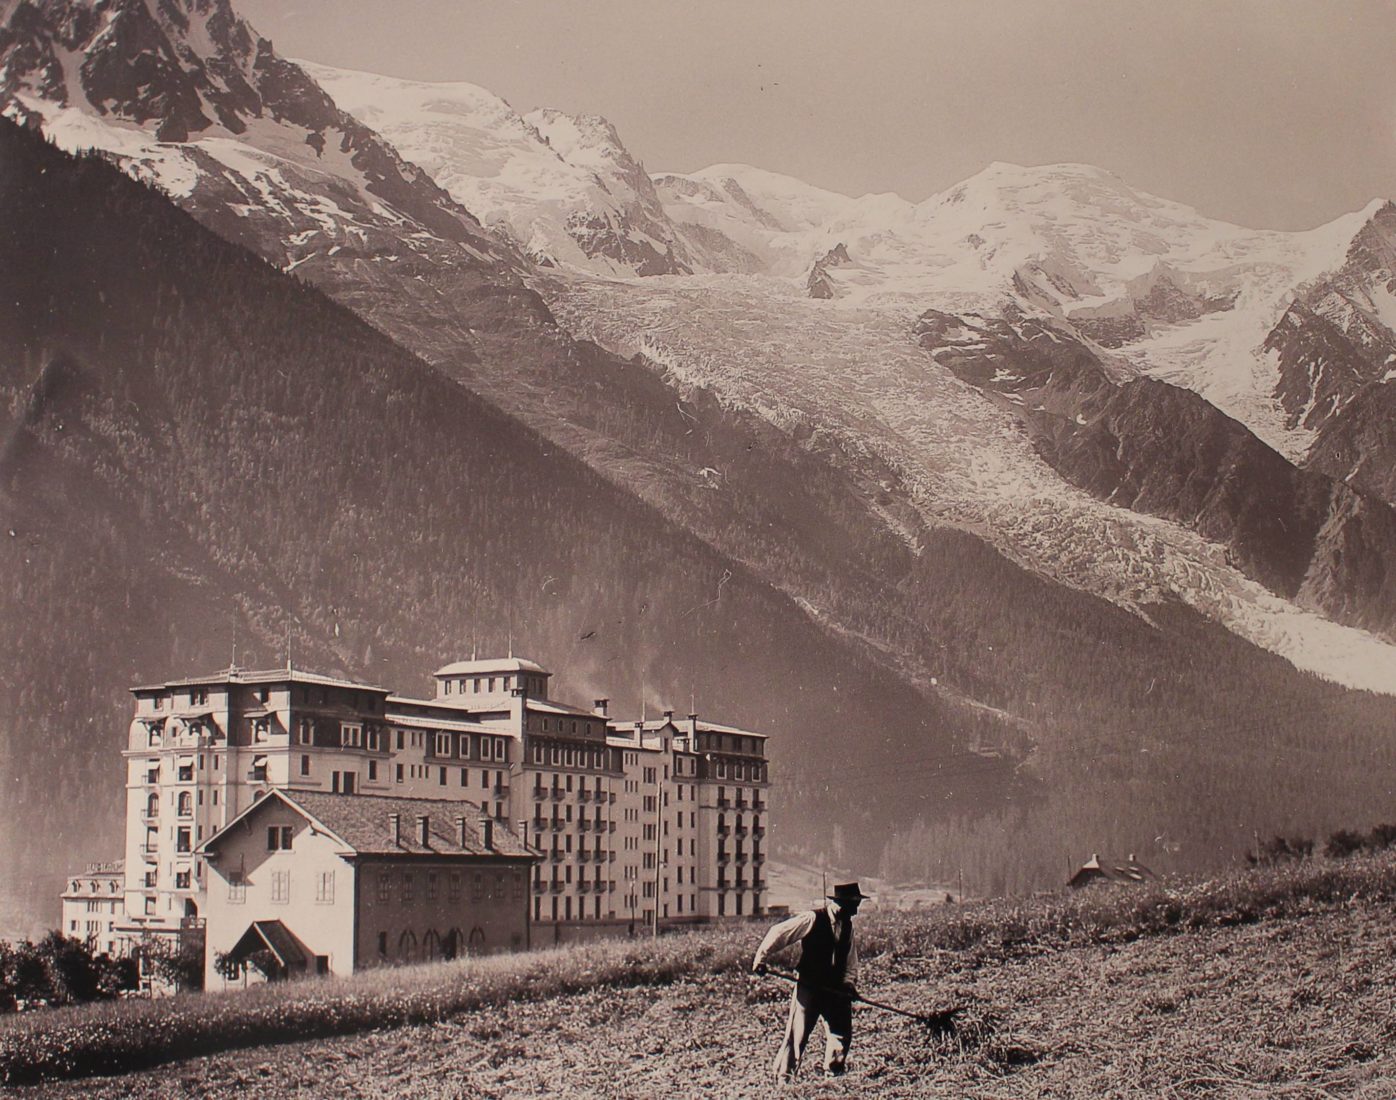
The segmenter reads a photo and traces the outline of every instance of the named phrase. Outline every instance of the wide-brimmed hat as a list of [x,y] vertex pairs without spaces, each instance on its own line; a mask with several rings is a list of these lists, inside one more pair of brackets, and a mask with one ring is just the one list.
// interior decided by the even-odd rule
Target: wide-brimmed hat
[[837,884],[833,889],[833,893],[826,896],[837,903],[867,900],[872,896],[861,893],[858,883]]

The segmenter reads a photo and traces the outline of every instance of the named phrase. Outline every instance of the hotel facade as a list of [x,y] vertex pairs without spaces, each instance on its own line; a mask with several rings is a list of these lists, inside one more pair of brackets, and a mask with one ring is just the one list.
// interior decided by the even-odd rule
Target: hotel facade
[[764,910],[768,773],[764,735],[667,711],[657,720],[617,721],[604,699],[585,709],[549,698],[550,673],[532,661],[510,657],[457,662],[436,670],[433,698],[401,696],[379,686],[285,668],[223,672],[133,688],[135,708],[125,752],[127,808],[121,919],[115,931],[129,943],[203,927],[210,906],[208,855],[201,847],[270,791],[458,802],[471,821],[487,817],[533,854],[523,899],[533,945],[760,914]]

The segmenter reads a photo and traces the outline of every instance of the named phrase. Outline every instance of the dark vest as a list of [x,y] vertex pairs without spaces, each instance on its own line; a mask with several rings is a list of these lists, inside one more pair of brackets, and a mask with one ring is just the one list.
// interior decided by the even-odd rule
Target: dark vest
[[802,941],[802,953],[795,969],[803,983],[819,986],[833,986],[844,982],[852,940],[852,922],[845,919],[841,935],[836,938],[831,918],[826,909],[815,910],[814,926]]

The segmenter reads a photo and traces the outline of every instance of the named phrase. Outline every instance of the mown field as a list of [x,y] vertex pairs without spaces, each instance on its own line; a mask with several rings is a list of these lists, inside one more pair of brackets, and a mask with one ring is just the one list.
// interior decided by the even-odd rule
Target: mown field
[[[1396,986],[1396,863],[1386,857],[1312,863],[1139,893],[979,904],[919,916],[868,914],[863,992],[917,1011],[964,1004],[964,1023],[956,1037],[930,1037],[915,1022],[867,1008],[858,1009],[849,1077],[826,1082],[810,1060],[789,1096],[1155,1097],[1396,1096],[1396,1020],[1389,1001]],[[280,1044],[243,1046],[131,1073],[28,1086],[20,1094],[51,1096],[496,1097],[571,1095],[618,1097],[775,1095],[768,1071],[784,1015],[785,989],[770,980],[755,984],[741,972],[758,927],[643,945],[614,946],[400,972],[401,997],[438,989],[494,989],[473,1007],[428,1021],[300,1042],[292,1025]],[[16,1054],[18,1028],[32,1045],[61,1024],[70,1038],[83,1034],[78,1013],[56,1013],[0,1027],[0,1057]],[[263,1010],[277,999],[290,1021],[292,999],[313,994],[288,988],[245,1000]],[[370,993],[350,983],[322,984],[315,994],[323,1008],[348,990],[362,1002]],[[220,1002],[224,1022],[242,1000],[212,996],[184,1010],[186,1020]],[[647,965],[635,986],[610,967],[639,965]]]

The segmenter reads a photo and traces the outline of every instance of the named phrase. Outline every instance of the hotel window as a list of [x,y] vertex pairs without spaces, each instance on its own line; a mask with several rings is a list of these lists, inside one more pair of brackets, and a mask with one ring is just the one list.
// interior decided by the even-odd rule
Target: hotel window
[[368,762],[368,777],[369,781],[376,781],[378,777],[378,763],[375,759]]
[[402,900],[404,904],[412,902],[414,897],[414,887],[413,876],[409,873],[404,872],[402,878]]
[[399,728],[396,732],[396,747],[399,752],[404,751],[404,731]]
[[435,754],[439,757],[446,757],[450,755],[451,749],[451,743],[450,734],[439,732],[435,736]]
[[449,896],[449,900],[454,901],[460,900],[462,889],[462,879],[461,872],[457,871],[450,872],[448,886]]
[[402,783],[404,780],[404,766],[400,763],[395,765],[395,779],[397,783]]
[[162,743],[161,735],[158,729],[152,727],[148,729],[147,747],[160,747]]
[[316,884],[316,903],[321,904],[332,904],[335,899],[335,875],[334,870],[320,872],[317,876]]
[[190,690],[190,701],[191,705],[206,705],[208,701],[208,692],[206,688],[195,688]]
[[155,915],[156,909],[156,899],[153,897],[146,897],[144,900],[144,915],[149,916]]
[[178,816],[188,816],[192,815],[193,809],[193,805],[190,791],[183,791],[178,794],[177,809]]
[[289,825],[276,825],[267,827],[267,851],[291,850],[292,845],[293,827]]
[[182,827],[177,830],[176,837],[176,852],[186,853],[190,852],[192,847],[192,836],[191,829],[187,827]]
[[428,872],[426,876],[426,897],[430,900],[436,900],[438,893],[438,875],[434,872]]
[[280,870],[272,872],[272,879],[271,902],[277,904],[287,904],[290,899],[290,870]]
[[177,776],[178,781],[185,782],[192,781],[194,777],[194,763],[192,758],[187,758],[179,761],[178,765]]
[[362,747],[362,739],[363,729],[361,724],[341,723],[341,747],[356,748]]
[[447,768],[442,765],[439,769],[438,781],[440,786],[445,786],[447,782]]
[[175,885],[176,889],[189,889],[191,885],[191,872],[187,870],[176,871],[175,878]]
[[379,872],[378,879],[377,900],[380,902],[389,902],[391,895],[391,875],[386,872]]
[[471,896],[473,900],[478,901],[482,899],[484,894],[484,888],[483,875],[479,872],[473,873]]

